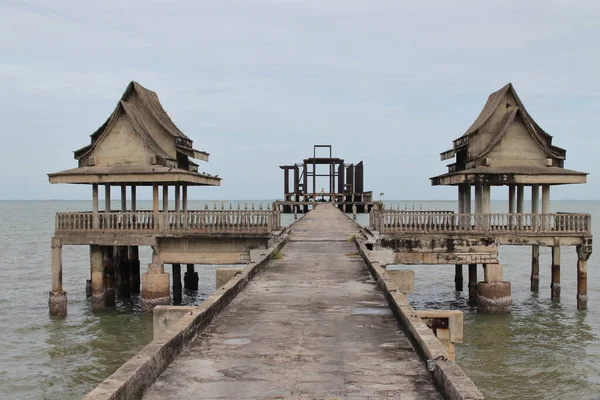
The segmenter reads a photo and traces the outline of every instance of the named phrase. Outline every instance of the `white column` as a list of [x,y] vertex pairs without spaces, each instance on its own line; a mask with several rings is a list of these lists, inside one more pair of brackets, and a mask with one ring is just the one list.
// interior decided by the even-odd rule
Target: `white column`
[[491,189],[490,185],[486,184],[484,186],[483,184],[482,199],[482,213],[485,214],[490,214],[491,212]]
[[546,214],[550,213],[550,185],[542,185],[542,214]]

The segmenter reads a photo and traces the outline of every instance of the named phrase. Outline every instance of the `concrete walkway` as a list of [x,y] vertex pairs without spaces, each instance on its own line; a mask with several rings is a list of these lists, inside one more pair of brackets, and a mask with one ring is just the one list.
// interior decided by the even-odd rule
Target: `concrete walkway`
[[327,399],[331,398],[344,399],[442,399],[404,334],[400,331],[392,314],[349,238],[358,231],[357,226],[333,206],[325,204],[317,207],[294,225],[290,241],[283,249],[283,259],[272,261],[265,271],[255,278],[192,346],[184,351],[146,392],[144,399]]

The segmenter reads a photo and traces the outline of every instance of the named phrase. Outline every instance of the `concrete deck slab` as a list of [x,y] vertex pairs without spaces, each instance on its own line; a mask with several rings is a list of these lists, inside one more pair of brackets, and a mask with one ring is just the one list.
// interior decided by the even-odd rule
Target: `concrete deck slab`
[[353,243],[339,240],[358,234],[357,226],[331,205],[321,205],[295,224],[291,236],[293,240],[282,249],[282,259],[274,261],[238,295],[197,341],[180,355],[145,393],[144,399],[171,399],[192,398],[215,399],[272,399],[276,398],[315,399],[319,398],[356,399],[396,398],[401,399],[442,399],[404,334],[399,329],[386,301],[368,272]]

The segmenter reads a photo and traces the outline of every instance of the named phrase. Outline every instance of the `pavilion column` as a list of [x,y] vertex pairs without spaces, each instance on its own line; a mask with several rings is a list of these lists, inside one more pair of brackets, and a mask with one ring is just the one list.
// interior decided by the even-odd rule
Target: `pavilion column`
[[541,210],[542,216],[542,229],[546,230],[549,229],[549,217],[546,215],[550,213],[550,185],[542,185],[542,212]]
[[156,184],[153,184],[153,212],[154,230],[158,230],[160,226],[159,215],[159,191],[158,184],[154,183]]
[[182,293],[181,270],[181,264],[177,263],[172,265],[172,279],[173,299],[173,303],[176,305],[181,304],[182,300]]
[[123,212],[127,211],[127,188],[125,184],[122,184],[121,187],[121,211]]
[[109,212],[111,211],[111,188],[109,184],[106,184],[105,187],[105,204],[104,211],[108,213]]
[[194,271],[194,264],[187,264],[187,271],[184,276],[184,285],[185,289],[192,290],[198,290],[198,286],[199,278],[198,273]]
[[183,219],[184,227],[187,227],[188,222],[187,212],[188,214],[188,194],[187,190],[188,188],[186,184],[182,184],[182,211],[184,215]]
[[[524,211],[524,186],[523,184],[519,184],[518,186],[517,184],[517,208],[516,213],[518,214],[522,214]],[[521,230],[523,226],[523,217],[520,215],[517,218],[518,221],[517,226],[518,224],[518,229]]]
[[509,197],[508,210],[509,214],[514,214],[515,212],[516,189],[515,185],[509,185],[508,190],[509,188]]
[[[170,279],[169,274],[164,272],[164,265],[162,262],[158,263],[149,263],[147,272],[142,274],[142,284],[141,305],[142,311],[150,311],[157,305],[168,305],[171,303],[170,290]],[[153,261],[155,261],[157,257],[153,257]]]
[[560,245],[556,245],[552,247],[552,255],[551,278],[551,299],[559,299],[561,291],[560,280]]
[[590,247],[582,245],[578,245],[577,248],[578,261],[577,262],[577,309],[582,310],[587,310],[587,302],[588,298],[587,293],[587,261],[590,257],[591,253]]
[[503,280],[503,268],[501,264],[484,264],[484,281],[477,283],[477,304],[478,312],[487,313],[501,313],[510,312],[512,306],[511,283]]
[[[530,289],[537,292],[539,289],[539,245],[532,245],[532,253],[531,276],[530,280],[531,282]],[[532,198],[531,203],[532,223],[533,227],[536,228],[539,226],[539,185],[531,185],[531,196]]]
[[474,186],[475,190],[475,213],[477,214],[481,214],[482,212],[482,197],[483,193],[482,189],[482,185],[478,183]]
[[[457,186],[458,192],[458,200],[459,228],[462,228],[466,221],[463,215],[465,212],[466,186],[462,184]],[[463,291],[463,264],[455,264],[455,276],[454,280],[455,286],[455,291]]]
[[484,184],[482,190],[482,212],[485,216],[483,222],[484,229],[487,231],[491,225],[491,216],[490,218],[491,210],[491,188],[489,184]]
[[178,183],[175,186],[175,211],[176,215],[175,224],[175,228],[179,228],[181,215],[181,187]]
[[136,186],[133,184],[132,183],[130,190],[131,198],[130,203],[131,201],[131,212],[135,213],[137,211],[137,207],[136,203],[137,201],[136,194],[137,196],[136,190]]
[[168,192],[168,185],[164,183],[163,188],[163,229],[169,229],[169,225],[168,200],[169,195]]
[[62,243],[61,239],[57,237],[53,237],[51,241],[52,257],[52,289],[49,293],[49,314],[63,317],[67,315],[67,293],[63,289],[62,274],[63,276],[62,263]]
[[93,216],[93,229],[99,229],[99,221],[98,214],[99,206],[98,185],[99,184],[93,184],[92,187],[92,195],[93,201],[92,199],[93,212],[92,210]]

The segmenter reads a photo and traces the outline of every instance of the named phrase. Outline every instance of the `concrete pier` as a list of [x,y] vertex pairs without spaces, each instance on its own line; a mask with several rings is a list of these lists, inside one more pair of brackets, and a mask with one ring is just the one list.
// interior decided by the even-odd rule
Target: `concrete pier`
[[531,291],[535,292],[539,291],[539,245],[532,245],[532,261],[531,268],[530,287]]
[[477,294],[477,285],[478,279],[477,268],[477,264],[469,264],[468,271],[469,281],[468,285],[469,295],[469,299],[472,300],[476,300]]
[[511,286],[510,282],[503,281],[503,268],[501,264],[484,264],[484,281],[477,284],[477,302],[478,312],[489,313],[501,313],[510,312],[512,305]]
[[551,278],[551,299],[559,299],[561,294],[560,277],[560,246],[552,246],[552,255]]
[[187,270],[185,274],[184,275],[184,288],[190,290],[198,290],[198,286],[199,278],[198,274],[194,269],[194,264],[187,264]]
[[62,243],[59,238],[52,238],[51,244],[52,254],[52,289],[49,293],[49,311],[51,315],[62,316],[66,316],[67,312],[67,293],[63,290],[62,277],[63,272],[62,269]]
[[455,276],[454,280],[455,284],[455,290],[458,291],[463,291],[463,265],[461,264],[456,264],[455,267]]
[[181,304],[182,300],[182,293],[181,270],[181,264],[172,264],[172,279],[173,299],[173,303],[176,305]]
[[144,399],[173,399],[190,398],[201,393],[203,398],[233,399],[238,398],[394,398],[441,399],[429,375],[393,316],[384,297],[372,278],[363,260],[356,255],[356,245],[347,239],[358,232],[357,226],[332,205],[320,205],[296,224],[289,241],[282,251],[284,257],[274,261],[238,295],[197,340],[178,357],[144,394]]
[[128,255],[130,271],[130,294],[140,294],[140,290],[141,278],[140,271],[139,250],[138,246],[128,246]]
[[170,287],[170,283],[169,274],[164,272],[164,264],[148,264],[148,271],[142,274],[142,282],[141,305],[142,311],[149,311],[157,305],[167,305],[171,304]]

